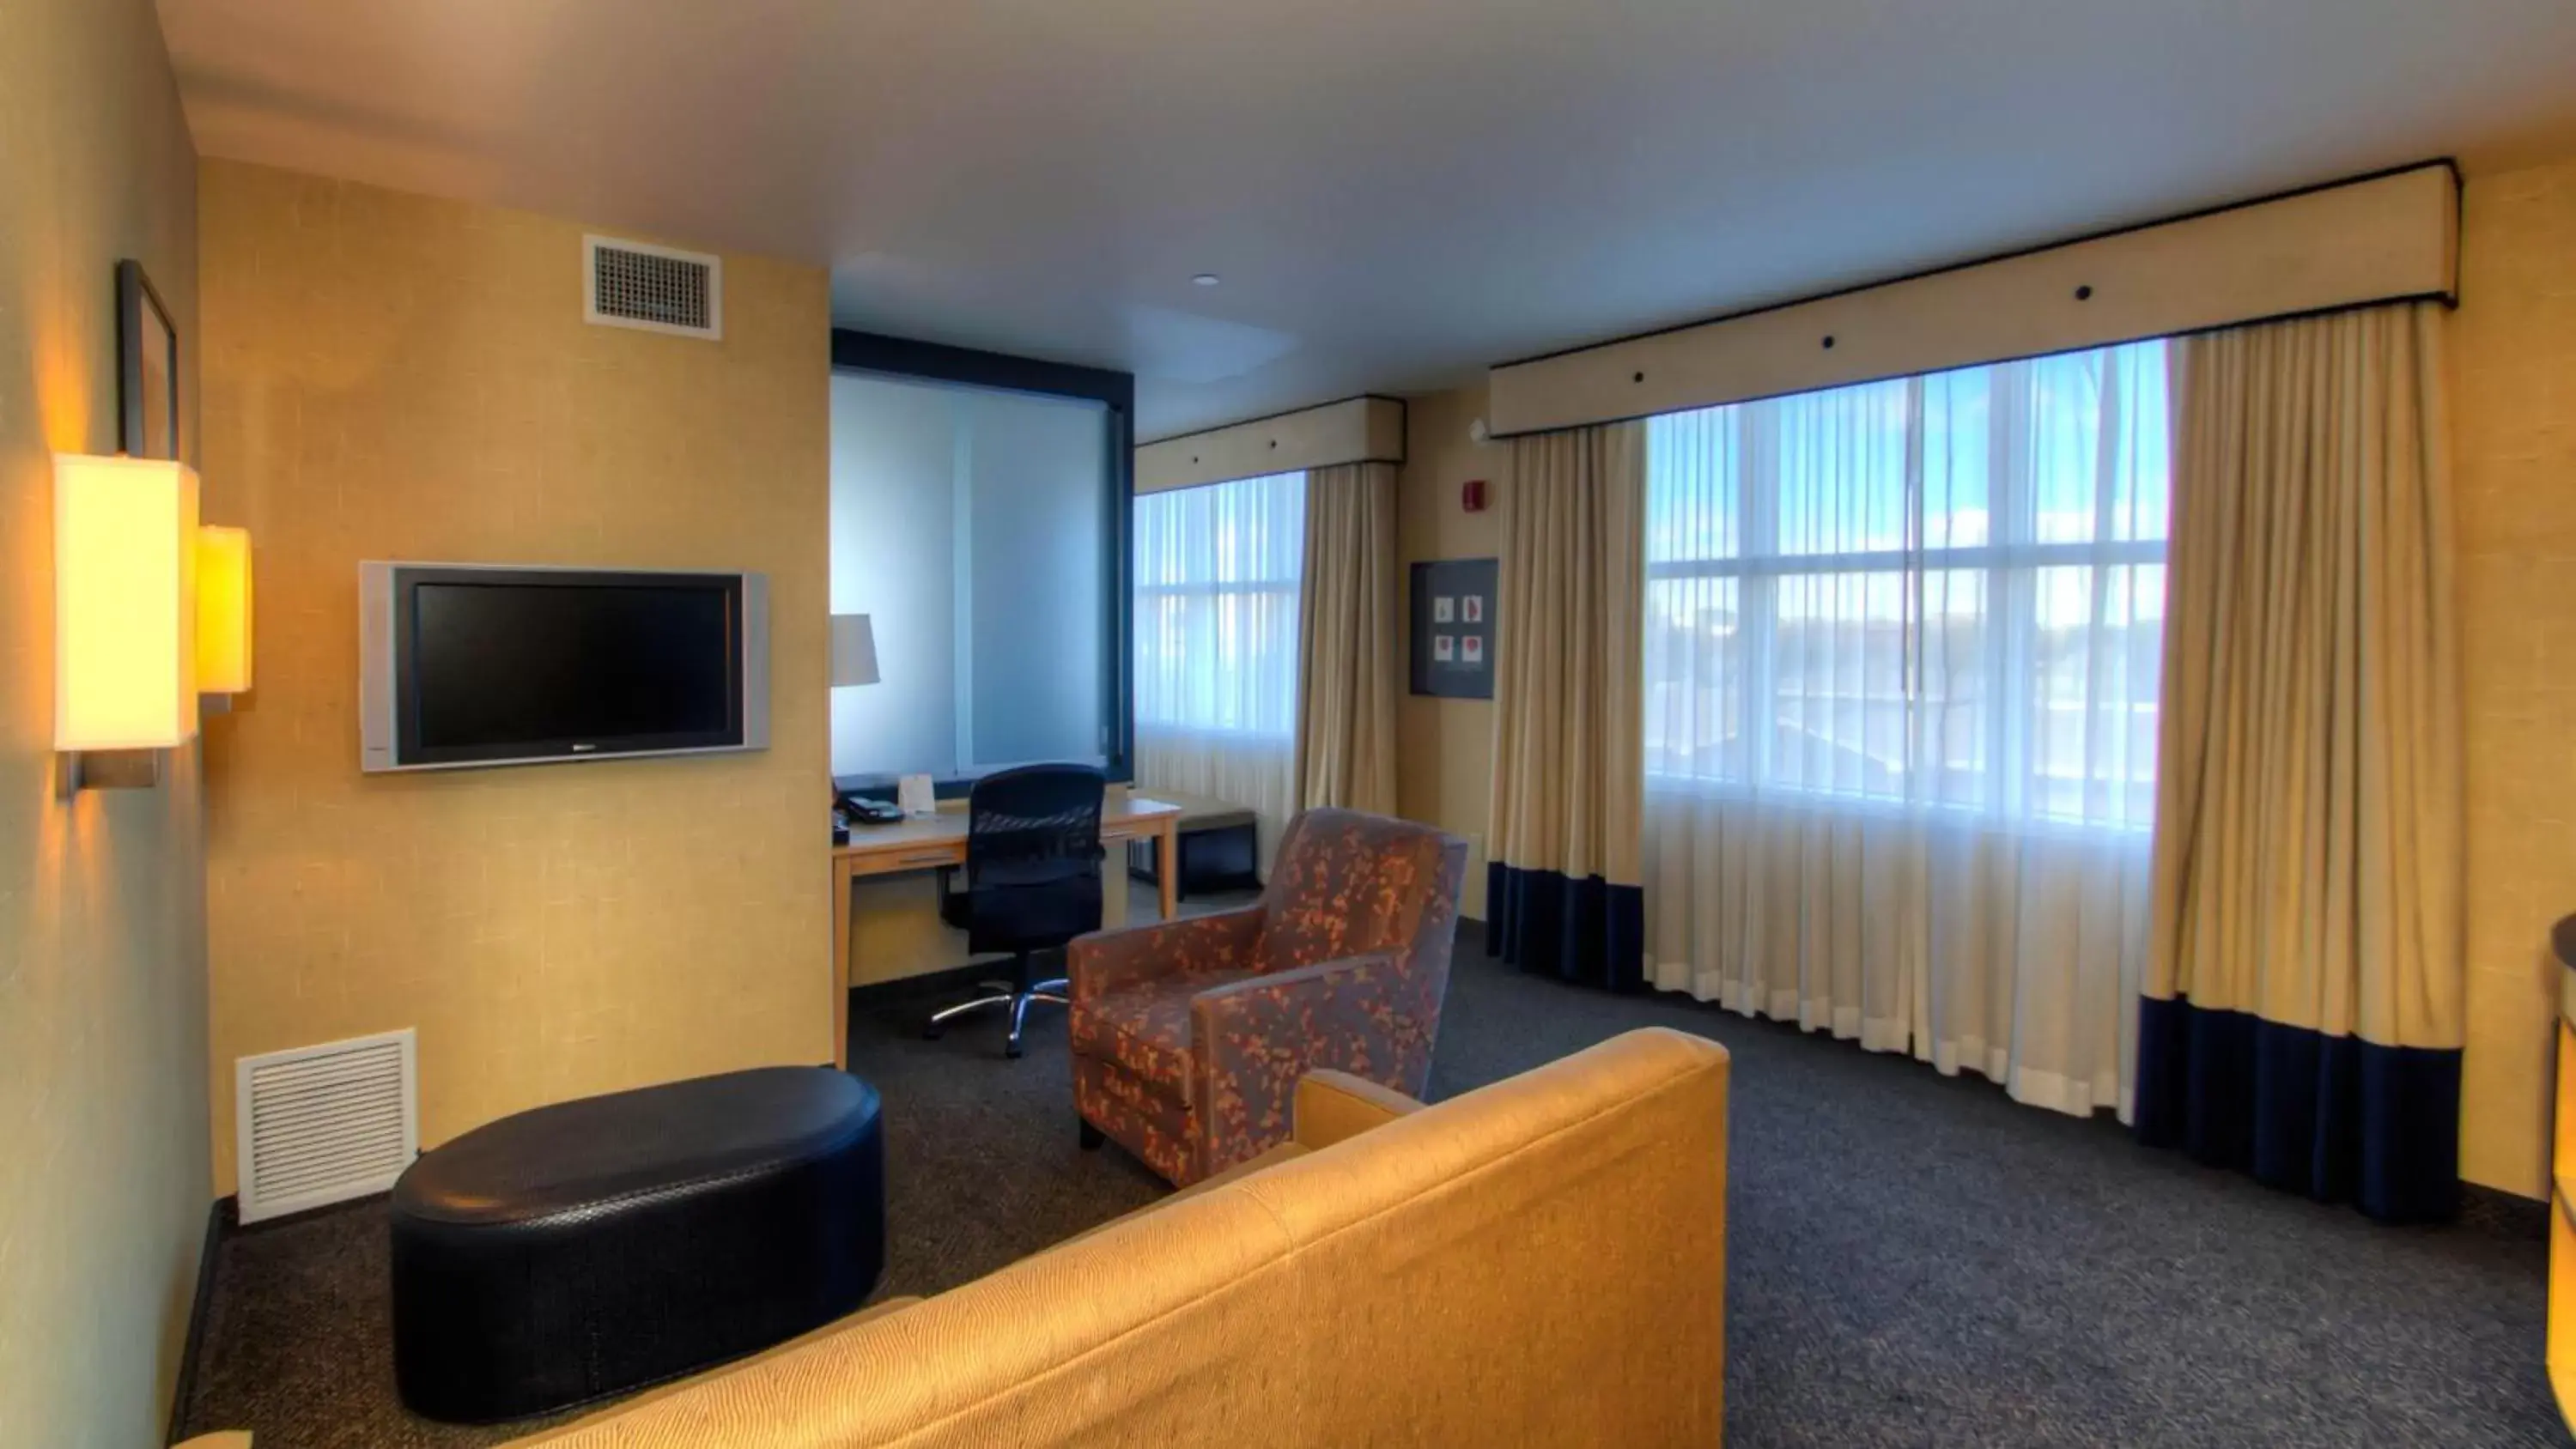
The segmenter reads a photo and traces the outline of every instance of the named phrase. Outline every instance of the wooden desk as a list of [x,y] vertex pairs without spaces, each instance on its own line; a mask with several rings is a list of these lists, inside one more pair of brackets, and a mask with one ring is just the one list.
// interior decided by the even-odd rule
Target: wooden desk
[[[959,809],[880,826],[853,825],[848,845],[832,847],[835,1062],[846,1068],[848,999],[852,932],[852,884],[859,878],[965,865],[968,815]],[[1145,838],[1156,841],[1160,916],[1167,921],[1176,918],[1178,805],[1133,796],[1106,802],[1100,827],[1104,846]],[[1103,863],[1104,889],[1125,889],[1126,867],[1122,856],[1114,854]]]

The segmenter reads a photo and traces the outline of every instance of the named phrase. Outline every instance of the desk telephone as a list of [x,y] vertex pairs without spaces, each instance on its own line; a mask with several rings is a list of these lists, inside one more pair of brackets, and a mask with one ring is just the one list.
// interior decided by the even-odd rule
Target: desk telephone
[[905,818],[903,810],[893,802],[859,798],[846,792],[834,791],[834,816],[847,825],[877,825],[899,823]]

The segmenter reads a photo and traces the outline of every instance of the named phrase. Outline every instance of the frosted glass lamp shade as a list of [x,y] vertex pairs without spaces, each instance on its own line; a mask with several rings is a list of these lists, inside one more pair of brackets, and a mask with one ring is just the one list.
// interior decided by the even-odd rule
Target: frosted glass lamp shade
[[880,678],[870,618],[867,614],[831,615],[831,645],[832,657],[830,686],[836,688],[877,684]]
[[197,580],[197,687],[201,693],[227,695],[242,693],[252,688],[252,626],[251,543],[246,529],[206,526],[198,529]]
[[195,626],[198,547],[198,482],[192,470],[174,461],[59,454],[54,459],[55,585],[55,749],[62,751],[148,750],[179,746],[194,737],[199,723]]

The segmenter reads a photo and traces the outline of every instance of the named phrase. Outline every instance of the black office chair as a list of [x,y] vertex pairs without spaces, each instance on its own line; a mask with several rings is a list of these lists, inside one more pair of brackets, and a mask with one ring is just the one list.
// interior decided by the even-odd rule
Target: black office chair
[[1046,763],[1005,770],[978,779],[971,787],[964,891],[953,890],[948,871],[941,876],[942,918],[968,932],[970,953],[1010,952],[1014,958],[1014,980],[983,983],[989,994],[935,1012],[924,1033],[936,1040],[950,1020],[985,1007],[1004,1006],[1010,1015],[1006,1055],[1020,1058],[1025,1017],[1032,1001],[1066,1003],[1064,978],[1035,979],[1032,953],[1059,948],[1101,926],[1103,900],[1101,826],[1106,781],[1100,768]]

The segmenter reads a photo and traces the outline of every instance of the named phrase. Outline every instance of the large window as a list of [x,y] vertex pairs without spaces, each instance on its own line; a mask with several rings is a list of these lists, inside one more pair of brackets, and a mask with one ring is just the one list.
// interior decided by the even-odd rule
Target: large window
[[1305,474],[1296,472],[1140,496],[1135,502],[1136,716],[1140,731],[1265,737],[1287,742],[1294,728]]
[[2164,344],[2152,342],[1657,417],[1650,423],[1645,751],[1651,784],[1933,809],[1968,816],[2142,830],[2151,823],[2167,528],[2168,425]]

